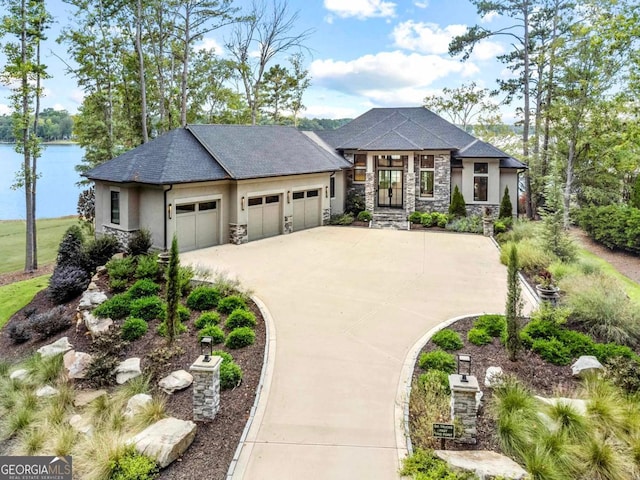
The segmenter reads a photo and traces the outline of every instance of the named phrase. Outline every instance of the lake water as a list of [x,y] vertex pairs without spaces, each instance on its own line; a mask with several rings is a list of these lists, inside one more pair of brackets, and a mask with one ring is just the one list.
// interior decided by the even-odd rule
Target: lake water
[[[37,218],[49,218],[76,214],[78,195],[83,189],[76,185],[81,179],[74,167],[82,161],[83,149],[77,145],[48,145],[43,147],[42,155],[38,160],[38,172],[40,176],[37,183],[36,214]],[[14,145],[0,144],[0,220],[25,219],[25,196],[24,189],[11,190],[11,187],[22,164],[22,158],[14,149]]]

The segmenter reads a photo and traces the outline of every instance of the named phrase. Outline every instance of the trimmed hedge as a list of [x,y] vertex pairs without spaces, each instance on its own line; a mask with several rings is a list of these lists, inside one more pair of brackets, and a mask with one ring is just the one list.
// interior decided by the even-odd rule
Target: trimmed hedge
[[194,289],[189,295],[186,302],[188,307],[193,310],[200,310],[198,311],[210,310],[216,308],[220,300],[221,296],[220,291],[212,287],[200,286]]
[[217,312],[211,311],[209,312],[204,312],[195,320],[194,324],[197,329],[202,329],[206,327],[211,325],[215,325],[219,324],[220,320],[220,316]]
[[207,325],[198,332],[198,340],[200,341],[203,337],[208,336],[212,337],[212,343],[217,344],[221,343],[225,341],[225,337],[224,333],[221,328],[215,325]]
[[436,350],[431,352],[422,354],[419,359],[418,366],[424,370],[434,369],[442,371],[450,374],[456,372],[456,362],[454,356],[441,350]]
[[234,361],[232,356],[228,353],[221,350],[213,351],[213,355],[222,357],[222,361],[220,367],[220,386],[222,390],[233,388],[238,386],[243,376],[243,371]]
[[434,334],[431,339],[432,342],[442,349],[446,351],[453,351],[461,349],[463,347],[463,343],[458,333],[450,329],[443,329]]
[[492,314],[486,314],[482,315],[474,322],[473,327],[477,329],[482,329],[486,331],[490,336],[495,337],[500,337],[502,333],[506,328],[506,320],[504,315]]
[[217,310],[225,314],[231,314],[235,310],[240,309],[247,310],[247,305],[245,300],[241,296],[235,295],[231,295],[220,300],[217,306]]
[[251,312],[241,309],[236,309],[231,313],[227,319],[225,326],[231,330],[242,327],[248,327],[252,328],[256,326],[256,320],[255,315]]
[[119,319],[123,318],[129,315],[131,307],[131,300],[127,294],[117,294],[112,297],[94,309],[93,314],[98,317],[104,318]]
[[621,205],[610,205],[606,206],[581,208],[578,214],[578,221],[580,225],[593,239],[611,249],[621,249],[636,254],[640,254],[640,209]]
[[251,328],[247,327],[241,327],[233,330],[228,336],[225,342],[225,346],[228,348],[235,349],[245,347],[254,343],[256,337],[255,333]]
[[166,305],[159,296],[151,296],[149,297],[144,297],[131,301],[130,308],[130,312],[132,316],[143,319],[147,321],[150,321],[154,319],[164,319],[166,314]]
[[481,328],[473,328],[468,331],[467,336],[468,341],[473,344],[478,346],[482,346],[488,344],[492,342],[492,337],[485,329]]
[[142,319],[133,317],[128,317],[123,323],[121,330],[121,337],[125,340],[130,341],[134,341],[141,337],[146,333],[148,329],[148,325],[146,321]]
[[153,296],[158,294],[160,290],[160,286],[152,280],[147,278],[145,278],[136,281],[129,289],[127,293],[131,299],[135,299],[144,297]]

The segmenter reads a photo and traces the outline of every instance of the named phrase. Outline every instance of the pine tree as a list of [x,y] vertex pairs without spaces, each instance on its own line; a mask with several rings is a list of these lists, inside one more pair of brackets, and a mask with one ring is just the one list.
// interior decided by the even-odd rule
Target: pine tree
[[505,314],[507,327],[506,346],[508,357],[511,361],[516,361],[521,346],[519,334],[520,332],[520,320],[522,312],[523,304],[521,297],[521,288],[518,275],[518,257],[517,248],[515,245],[511,247],[509,254],[507,278],[507,293],[506,310]]
[[456,184],[454,190],[449,208],[449,214],[450,214],[456,217],[466,217],[466,204],[464,198],[457,185]]
[[508,186],[505,188],[504,195],[501,202],[498,218],[512,218],[513,214],[513,207],[510,199]]
[[167,274],[167,279],[166,294],[167,304],[166,327],[168,343],[173,344],[176,335],[177,311],[180,296],[179,273],[179,260],[177,236],[174,233],[171,246],[170,257]]

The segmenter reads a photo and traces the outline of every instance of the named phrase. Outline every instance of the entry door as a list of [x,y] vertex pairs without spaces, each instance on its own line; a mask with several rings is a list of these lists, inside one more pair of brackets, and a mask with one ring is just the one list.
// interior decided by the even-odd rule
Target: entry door
[[403,204],[403,170],[378,170],[378,207],[402,208]]

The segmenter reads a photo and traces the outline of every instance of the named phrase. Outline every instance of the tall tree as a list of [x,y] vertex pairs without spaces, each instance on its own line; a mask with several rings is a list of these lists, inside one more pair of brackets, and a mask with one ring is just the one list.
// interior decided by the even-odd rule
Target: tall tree
[[521,291],[520,280],[518,276],[518,254],[516,245],[512,245],[509,254],[508,261],[507,284],[507,297],[505,311],[506,322],[507,326],[506,334],[506,349],[508,354],[508,358],[512,361],[516,361],[521,346],[520,341],[520,323],[522,314],[523,302],[521,296]]
[[303,95],[306,90],[311,84],[310,78],[308,76],[309,71],[303,68],[304,57],[300,51],[291,56],[289,60],[292,67],[292,72],[291,76],[293,81],[291,96],[289,104],[289,108],[293,116],[294,126],[298,128],[298,121],[300,112],[306,108],[302,102]]
[[2,37],[15,37],[14,41],[8,40],[3,47],[7,62],[0,75],[1,81],[12,89],[11,99],[13,110],[13,124],[16,143],[16,151],[24,157],[21,170],[17,175],[15,187],[24,188],[26,212],[25,272],[37,270],[36,208],[37,160],[41,152],[40,143],[36,133],[40,110],[40,99],[42,95],[42,79],[47,77],[46,66],[41,63],[40,49],[41,43],[45,38],[44,32],[51,22],[51,18],[47,11],[43,0],[2,0],[6,12],[3,16],[0,31]]
[[235,27],[230,38],[225,44],[234,59],[243,84],[245,97],[251,112],[251,124],[256,124],[261,104],[264,77],[268,64],[277,56],[295,49],[305,48],[304,43],[311,34],[311,30],[306,30],[299,33],[293,33],[299,16],[298,11],[290,13],[287,0],[273,0],[269,8],[264,1],[253,0],[250,14],[246,20]]
[[498,112],[498,105],[490,101],[490,90],[478,88],[476,82],[472,82],[456,88],[443,87],[442,95],[430,95],[425,97],[423,101],[425,107],[439,114],[447,117],[455,124],[466,130],[475,121],[483,121],[495,116]]
[[269,113],[272,121],[277,124],[280,120],[282,110],[290,103],[292,96],[292,89],[294,81],[286,68],[276,64],[267,71],[264,76],[264,86],[261,103],[265,112]]

